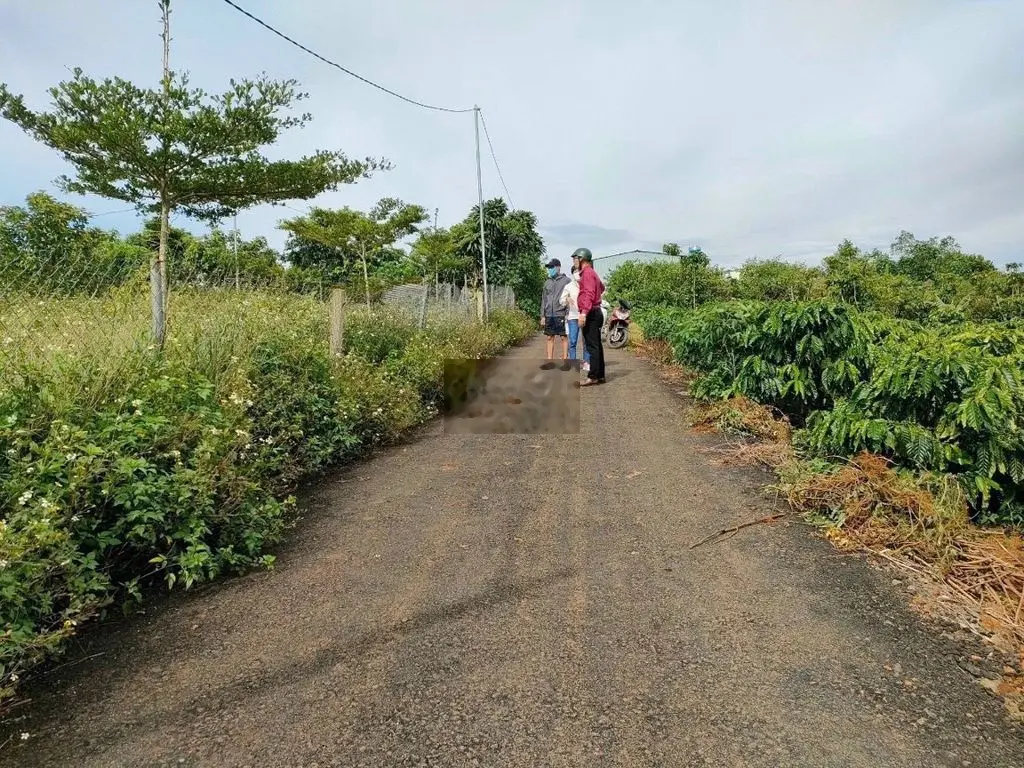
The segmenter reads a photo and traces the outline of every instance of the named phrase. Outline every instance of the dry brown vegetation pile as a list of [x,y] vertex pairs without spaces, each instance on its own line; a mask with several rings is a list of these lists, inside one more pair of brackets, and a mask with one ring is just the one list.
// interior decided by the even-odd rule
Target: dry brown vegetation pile
[[693,424],[696,431],[704,433],[723,433],[739,437],[736,441],[704,450],[717,456],[715,463],[723,465],[754,466],[769,471],[781,472],[796,461],[791,444],[792,428],[786,416],[776,409],[763,405],[741,396],[718,402],[698,405],[695,410]]
[[699,430],[713,430],[753,437],[763,441],[771,441],[789,444],[792,436],[792,427],[787,417],[778,409],[760,404],[743,396],[738,396],[721,401],[699,406],[694,425]]
[[833,472],[810,474],[788,480],[782,486],[793,509],[807,517],[826,524],[826,537],[838,548],[849,551],[866,550],[911,573],[917,583],[932,586],[919,589],[914,605],[920,612],[949,621],[984,638],[995,649],[1016,658],[1017,667],[1007,666],[1002,680],[986,684],[996,693],[1005,697],[1008,709],[1019,718],[1024,710],[1024,679],[1018,671],[1024,667],[1024,540],[1018,535],[971,525],[966,497],[952,478],[918,478],[896,472],[884,458],[864,452]]
[[648,339],[635,334],[631,339],[630,345],[634,352],[640,357],[659,366],[670,366],[676,368],[681,367],[673,363],[673,351],[669,342],[662,339]]
[[631,347],[637,356],[653,364],[662,380],[671,386],[678,395],[689,395],[689,386],[696,377],[695,373],[681,366],[674,362],[674,354],[671,346],[667,341],[659,339],[632,338]]
[[937,479],[928,484],[919,479],[896,472],[884,457],[863,452],[832,472],[802,474],[784,484],[790,504],[800,513],[822,517],[841,530],[849,540],[873,549],[882,548],[911,552],[919,559],[929,562],[949,562],[957,541],[970,527],[966,501],[961,490],[953,482]]

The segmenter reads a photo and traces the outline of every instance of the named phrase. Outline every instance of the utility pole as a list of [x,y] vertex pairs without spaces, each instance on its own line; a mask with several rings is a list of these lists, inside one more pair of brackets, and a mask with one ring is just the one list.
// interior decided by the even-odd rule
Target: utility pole
[[238,234],[237,219],[237,212],[233,216],[233,247],[235,266],[235,283],[236,291],[240,289],[240,274],[237,245]]
[[[157,347],[162,349],[166,339],[168,303],[168,286],[166,265],[167,245],[169,234],[169,218],[170,212],[165,190],[161,189],[159,227],[160,225],[159,243],[156,255],[151,261],[150,270],[150,292],[152,335],[154,343]],[[162,92],[164,103],[168,103],[170,90],[170,69],[169,64],[170,42],[170,0],[160,0],[162,16],[163,69],[162,74]]]
[[482,189],[482,174],[480,144],[480,132],[479,128],[480,118],[480,107],[475,105],[474,114],[476,154],[480,231],[480,238],[482,265],[483,287],[483,315],[486,320],[489,315],[489,306],[485,234],[483,194]]
[[[439,271],[438,267],[439,261],[435,254],[434,258],[435,286],[435,295],[439,289]],[[435,207],[434,222],[433,230],[436,243],[436,237],[438,229],[438,218],[439,208]]]

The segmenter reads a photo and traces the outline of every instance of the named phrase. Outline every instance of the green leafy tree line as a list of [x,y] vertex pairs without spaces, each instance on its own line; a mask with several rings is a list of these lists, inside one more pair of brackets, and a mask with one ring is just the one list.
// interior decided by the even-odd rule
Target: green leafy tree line
[[1008,320],[1024,316],[1024,275],[1015,261],[1000,270],[981,255],[967,253],[950,237],[921,240],[904,231],[893,241],[888,254],[880,250],[863,251],[846,239],[817,267],[775,259],[755,259],[746,262],[734,277],[714,266],[700,250],[684,253],[676,243],[666,243],[662,252],[679,259],[679,266],[669,263],[626,263],[613,272],[609,280],[609,293],[626,298],[642,306],[693,307],[730,298],[767,301],[833,299],[863,310],[877,311],[896,318],[920,321]]
[[[155,217],[146,220],[140,231],[123,236],[116,231],[90,226],[88,216],[82,209],[40,192],[29,195],[24,206],[0,206],[0,286],[6,294],[26,291],[34,295],[95,295],[128,282],[141,274],[144,279],[152,253],[159,247],[160,223]],[[247,240],[215,227],[204,235],[195,235],[186,230],[169,225],[166,235],[167,270],[171,281],[178,284],[231,285],[237,280],[247,286],[270,283],[281,278],[285,270],[279,254],[261,237]]]
[[[337,284],[373,298],[392,285],[404,283],[447,282],[476,287],[482,283],[475,207],[463,221],[450,228],[422,226],[427,217],[424,207],[386,197],[367,212],[313,208],[308,214],[280,222],[280,227],[289,234],[283,251],[277,251],[262,236],[249,239],[215,226],[202,236],[169,224],[165,234],[165,269],[171,286],[274,287],[321,294]],[[124,235],[90,225],[86,211],[43,192],[31,193],[23,206],[0,206],[0,292],[11,295],[22,291],[31,295],[94,295],[148,276],[151,255],[159,249],[161,226],[158,216],[146,218],[140,231]],[[510,284],[524,303],[536,302],[543,280],[543,242],[537,231],[535,215],[526,211],[509,211],[500,200],[489,203],[496,222],[488,242],[491,285]],[[398,240],[412,238],[404,248]]]

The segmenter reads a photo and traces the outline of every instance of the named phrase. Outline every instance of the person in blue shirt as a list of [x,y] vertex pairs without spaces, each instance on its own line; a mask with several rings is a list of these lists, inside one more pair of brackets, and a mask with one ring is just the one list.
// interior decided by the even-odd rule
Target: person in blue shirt
[[[577,348],[580,336],[579,312],[578,307],[579,283],[580,272],[579,267],[574,265],[570,276],[571,280],[562,291],[561,304],[567,308],[568,359],[571,363],[578,360]],[[589,353],[583,344],[583,361],[582,370],[586,372],[589,368]]]

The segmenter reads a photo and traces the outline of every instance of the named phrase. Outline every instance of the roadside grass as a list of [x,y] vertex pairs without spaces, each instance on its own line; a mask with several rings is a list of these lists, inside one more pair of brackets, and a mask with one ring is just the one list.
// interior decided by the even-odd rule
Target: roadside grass
[[345,318],[345,355],[330,355],[327,307],[313,297],[261,291],[181,290],[171,300],[166,348],[157,351],[147,340],[148,307],[144,295],[127,291],[99,299],[63,299],[0,307],[0,707],[36,667],[60,654],[83,623],[140,602],[148,587],[185,588],[255,567],[273,566],[272,547],[286,534],[295,500],[288,494],[300,480],[398,440],[439,412],[445,358],[487,358],[531,335],[535,324],[520,311],[495,312],[486,324],[435,317],[422,331],[399,313],[353,309]]

